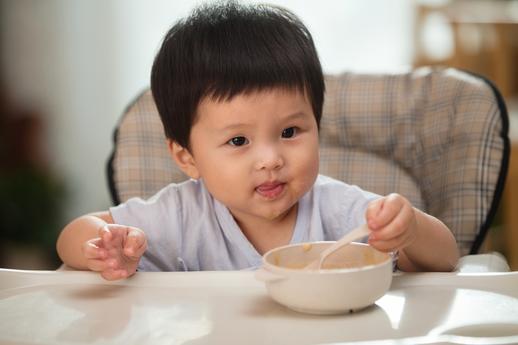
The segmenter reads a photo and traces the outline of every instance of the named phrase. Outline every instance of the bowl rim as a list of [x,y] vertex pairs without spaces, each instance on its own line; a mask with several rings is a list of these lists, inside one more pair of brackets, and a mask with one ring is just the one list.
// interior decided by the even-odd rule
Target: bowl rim
[[[266,260],[267,256],[271,255],[277,251],[292,247],[302,246],[308,244],[333,243],[336,241],[315,241],[311,242],[306,242],[296,243],[280,246],[272,249],[263,254],[262,258],[263,268],[275,273],[286,273],[292,275],[300,274],[301,275],[328,275],[350,273],[370,270],[388,265],[392,266],[393,259],[391,253],[377,251],[385,255],[386,255],[386,259],[379,263],[359,267],[347,268],[319,269],[321,270],[305,270],[298,268],[290,268],[278,266],[271,263]],[[370,246],[373,250],[377,250],[368,244],[359,242],[351,242],[355,245],[366,246]]]

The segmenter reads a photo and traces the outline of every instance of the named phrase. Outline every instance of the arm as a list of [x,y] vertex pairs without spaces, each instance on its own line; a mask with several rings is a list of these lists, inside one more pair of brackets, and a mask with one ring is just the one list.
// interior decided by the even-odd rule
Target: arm
[[376,200],[369,205],[366,215],[369,227],[372,231],[368,242],[375,248],[382,251],[392,251],[399,250],[398,268],[404,271],[450,271],[454,269],[459,258],[459,254],[455,239],[450,230],[439,220],[415,208],[403,197],[397,194],[392,194],[386,197]]
[[114,222],[109,211],[94,213],[77,218],[67,225],[62,231],[58,238],[56,247],[59,256],[64,263],[72,268],[81,269],[88,269],[86,257],[83,254],[83,247],[86,242],[95,238],[99,237],[99,231],[108,224],[113,224]]
[[404,271],[452,271],[455,267],[459,259],[459,254],[455,239],[450,230],[439,220],[419,210],[414,209],[416,216],[417,223],[416,228],[416,238],[414,242],[400,251],[400,256],[398,262],[398,267]]
[[109,212],[102,212],[79,217],[73,221],[64,228],[57,241],[57,251],[64,263],[74,268],[83,269],[89,269],[100,273],[103,278],[110,280],[125,278],[135,273],[140,259],[147,247],[146,237],[143,231],[134,227],[115,224]]

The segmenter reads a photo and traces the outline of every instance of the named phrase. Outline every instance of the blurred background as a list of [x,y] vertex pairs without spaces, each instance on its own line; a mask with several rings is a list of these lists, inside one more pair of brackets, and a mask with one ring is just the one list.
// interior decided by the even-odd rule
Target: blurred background
[[[151,65],[164,34],[177,19],[184,16],[201,1],[133,0],[0,0],[0,267],[27,269],[54,269],[60,264],[54,249],[55,240],[62,227],[74,217],[111,206],[104,167],[112,149],[112,133],[126,105],[148,86]],[[494,81],[506,99],[511,119],[511,137],[515,147],[518,143],[518,0],[427,1],[383,0],[305,2],[293,0],[269,0],[294,11],[305,23],[313,34],[325,73],[337,73],[346,71],[387,72],[425,65],[447,65],[479,73]],[[518,270],[518,214],[511,212],[511,205],[518,205],[518,152],[514,148],[503,203],[482,251],[497,250],[505,255],[514,270]]]

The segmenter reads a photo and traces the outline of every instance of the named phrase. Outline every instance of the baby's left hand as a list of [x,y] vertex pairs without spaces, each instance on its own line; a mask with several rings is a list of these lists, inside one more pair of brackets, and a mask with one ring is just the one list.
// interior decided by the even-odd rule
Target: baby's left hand
[[368,243],[379,251],[388,252],[400,250],[412,244],[417,235],[417,222],[414,208],[407,199],[400,195],[394,193],[376,200],[369,204],[366,213],[367,224],[371,231]]

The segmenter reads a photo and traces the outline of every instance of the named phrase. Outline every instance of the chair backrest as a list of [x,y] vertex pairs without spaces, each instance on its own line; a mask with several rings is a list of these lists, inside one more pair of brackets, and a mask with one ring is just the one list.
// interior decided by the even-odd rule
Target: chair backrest
[[[509,155],[508,120],[505,105],[497,89],[485,79],[454,69],[439,69],[422,68],[393,74],[367,74],[347,73],[326,77],[326,94],[320,132],[320,172],[382,195],[396,192],[405,196],[417,207],[443,221],[454,233],[462,254],[477,252],[493,219],[500,200],[506,175]],[[172,161],[168,153],[164,132],[151,93],[147,89],[126,110],[114,133],[114,149],[107,166],[110,191],[115,204],[136,196],[147,198],[169,183],[183,181],[186,177]]]

